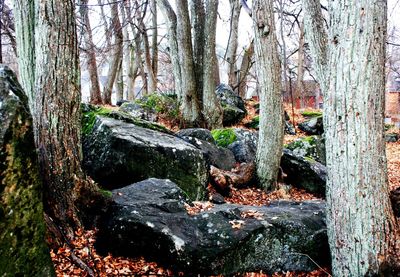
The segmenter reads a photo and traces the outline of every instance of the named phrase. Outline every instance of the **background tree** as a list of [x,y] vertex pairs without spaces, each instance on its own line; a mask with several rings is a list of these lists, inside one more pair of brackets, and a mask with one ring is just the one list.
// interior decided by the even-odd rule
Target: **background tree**
[[254,20],[253,26],[255,35],[254,41],[256,68],[257,77],[260,87],[260,110],[259,139],[257,151],[257,173],[261,186],[265,189],[270,189],[274,187],[277,179],[282,151],[284,131],[283,106],[281,91],[282,91],[281,68],[279,59],[277,46],[278,44],[275,31],[275,25],[272,0],[267,1],[259,0],[253,1],[252,16]]
[[383,115],[385,84],[385,49],[387,10],[386,1],[376,1],[370,0],[329,2],[330,19],[329,36],[326,32],[319,1],[304,0],[306,37],[309,42],[315,68],[324,96],[324,122],[328,171],[327,184],[327,222],[329,242],[332,254],[332,268],[334,276],[370,276],[382,274],[384,269],[390,262],[390,254],[395,242],[396,225],[389,199],[385,151]]
[[52,0],[14,0],[20,77],[24,88],[28,95],[30,109],[33,117],[34,134],[36,146],[38,150],[40,169],[44,184],[44,206],[46,212],[68,237],[73,237],[73,227],[81,226],[80,210],[83,214],[85,208],[92,203],[92,196],[102,198],[96,193],[97,188],[93,183],[87,180],[81,168],[82,153],[81,149],[80,120],[81,116],[80,107],[80,78],[74,1],[69,0],[56,3]]

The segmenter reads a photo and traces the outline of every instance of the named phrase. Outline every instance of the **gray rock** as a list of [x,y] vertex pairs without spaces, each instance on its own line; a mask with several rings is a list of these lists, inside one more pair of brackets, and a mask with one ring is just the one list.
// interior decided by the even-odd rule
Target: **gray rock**
[[281,160],[281,167],[284,173],[288,175],[287,176],[284,181],[296,187],[302,188],[312,193],[316,193],[321,195],[325,195],[326,183],[326,176],[327,172],[326,167],[322,164],[316,161],[311,158],[298,156],[288,149],[284,149],[283,154]]
[[202,128],[190,128],[186,129],[182,129],[176,133],[177,136],[182,138],[183,137],[192,137],[209,142],[210,143],[215,144],[215,141],[210,131],[210,130]]
[[399,138],[399,135],[396,133],[387,133],[389,134],[385,134],[385,141],[388,142],[397,142]]
[[122,103],[122,104],[119,109],[120,111],[125,112],[134,117],[138,118],[152,122],[156,122],[157,120],[157,114],[155,110],[149,108],[145,108],[140,105],[136,103],[130,102],[125,102],[127,103]]
[[251,162],[255,160],[256,153],[258,141],[258,132],[253,132],[245,129],[239,128],[233,128],[236,136],[236,141],[226,147],[234,154],[236,161],[240,163],[245,162]]
[[308,136],[310,137],[299,138],[285,146],[286,149],[292,150],[295,155],[303,157],[307,157],[315,160],[325,165],[326,161],[325,139],[320,136]]
[[234,92],[230,86],[225,84],[221,84],[216,87],[215,92],[218,98],[223,109],[223,126],[230,126],[235,124],[239,122],[246,116],[247,112],[246,107],[245,109],[245,104],[242,98]]
[[306,134],[311,135],[319,135],[323,134],[324,131],[323,126],[323,117],[321,116],[317,116],[319,117],[315,117],[303,122],[298,124],[298,128],[306,133]]
[[[167,180],[150,179],[113,191],[113,202],[103,220],[98,233],[97,245],[100,252],[131,257],[141,256],[184,272],[189,276],[200,274],[215,275],[219,274],[230,275],[239,272],[262,271],[269,273],[280,271],[312,271],[318,267],[311,259],[320,265],[325,265],[330,261],[324,219],[324,203],[320,201],[309,201],[301,203],[288,201],[277,201],[268,206],[260,207],[229,204],[217,205],[210,210],[193,216],[188,215],[184,207],[186,200],[181,190],[173,183]],[[249,211],[257,213],[258,217],[243,217],[242,215]]]
[[105,188],[116,188],[152,177],[171,179],[179,185],[191,199],[201,199],[205,197],[208,175],[206,165],[201,151],[181,139],[171,135],[144,128],[112,118],[97,116],[93,129],[90,133],[85,135],[83,140],[84,166],[91,177]]
[[185,136],[181,138],[183,139],[197,148],[202,152],[208,165],[211,165],[224,170],[230,170],[235,167],[236,160],[234,154],[230,150],[226,148],[220,147],[216,145],[200,139],[192,137]]

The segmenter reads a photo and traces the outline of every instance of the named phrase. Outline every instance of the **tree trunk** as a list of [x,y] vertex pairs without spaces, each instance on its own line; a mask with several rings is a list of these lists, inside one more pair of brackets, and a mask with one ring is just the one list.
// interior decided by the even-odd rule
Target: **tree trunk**
[[304,75],[304,57],[305,53],[304,48],[304,20],[301,24],[300,29],[299,45],[298,52],[298,65],[297,70],[296,91],[296,99],[300,99],[300,108],[304,108],[304,97],[305,99],[304,92],[304,81],[303,83]]
[[93,200],[92,196],[101,198],[97,193],[97,188],[93,183],[87,180],[82,171],[81,166],[82,150],[81,152],[80,117],[80,78],[75,15],[75,6],[73,1],[54,2],[50,0],[38,0],[34,1],[22,0],[16,0],[15,5],[20,75],[26,90],[29,94],[30,107],[32,114],[35,140],[38,151],[40,168],[44,186],[45,211],[69,238],[73,237],[73,228],[81,225],[81,214],[89,203]]
[[245,51],[242,60],[239,72],[238,81],[237,85],[233,88],[237,88],[238,92],[238,95],[243,98],[245,98],[246,94],[247,77],[253,62],[254,50],[254,40],[253,40]]
[[195,74],[195,67],[193,59],[193,51],[192,44],[191,27],[187,0],[182,0],[177,7],[177,40],[179,49],[180,67],[181,65],[182,90],[184,93],[182,100],[182,106],[181,110],[184,121],[187,126],[196,126],[200,125],[202,121],[200,108],[198,99]]
[[257,166],[257,174],[262,188],[267,190],[273,188],[276,184],[282,152],[284,129],[284,115],[281,91],[282,86],[281,81],[281,69],[279,59],[277,46],[278,44],[275,32],[275,26],[273,12],[273,5],[272,0],[255,0],[253,3],[253,10],[255,39],[256,69],[257,76],[260,87],[260,112],[259,139],[256,162]]
[[118,10],[118,3],[116,2],[111,5],[112,28],[115,35],[115,42],[112,60],[109,67],[109,71],[106,84],[103,91],[104,96],[103,99],[105,104],[111,105],[111,99],[113,88],[120,64],[122,59],[123,41],[123,37],[121,24],[119,19]]
[[[28,102],[13,72],[5,66],[0,66],[0,115],[0,225],[0,276],[55,276],[53,266],[45,240],[45,224],[43,215],[42,188],[32,126],[32,119],[29,113]],[[20,99],[16,98],[14,94],[18,95]],[[10,95],[10,90],[15,93]]]
[[[384,270],[390,264],[397,228],[389,199],[384,134],[384,119],[383,115],[385,84],[385,73],[386,1],[364,1],[330,2],[331,20],[329,39],[323,32],[315,33],[321,21],[308,21],[305,26],[313,55],[329,53],[329,57],[314,56],[315,68],[324,96],[324,120],[328,170],[327,185],[327,219],[328,235],[332,256],[332,268],[334,276],[386,276]],[[320,7],[319,2],[304,0],[307,14],[314,14]]]
[[99,81],[97,63],[96,59],[95,46],[93,43],[92,29],[91,28],[88,11],[88,0],[79,0],[78,3],[80,6],[79,10],[80,10],[82,26],[82,31],[84,43],[84,50],[83,50],[86,55],[86,59],[87,67],[89,73],[90,79],[90,103],[98,105],[98,104],[102,104],[102,100]]
[[152,71],[155,77],[156,84],[157,84],[158,66],[158,30],[157,9],[157,5],[156,0],[150,0],[150,8],[152,16],[152,41],[151,45],[152,55],[151,54],[152,62],[151,60],[152,67]]
[[205,38],[203,59],[204,58],[202,67],[203,69],[203,115],[208,127],[213,129],[222,127],[223,113],[222,108],[217,98],[215,91],[215,66],[216,60],[215,50],[216,28],[218,5],[218,1],[210,0],[206,2],[206,12],[207,16],[204,30],[207,35]]
[[230,32],[227,47],[226,53],[226,57],[228,77],[228,83],[233,89],[238,82],[237,75],[237,69],[236,65],[237,59],[237,54],[236,56],[238,45],[238,31],[241,8],[240,0],[230,0],[231,15],[230,24]]

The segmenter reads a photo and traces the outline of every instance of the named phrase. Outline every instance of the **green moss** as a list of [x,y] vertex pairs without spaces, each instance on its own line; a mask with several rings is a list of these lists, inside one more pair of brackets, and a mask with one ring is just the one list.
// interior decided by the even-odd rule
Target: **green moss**
[[112,110],[103,107],[97,106],[90,106],[88,104],[86,110],[84,110],[82,118],[82,133],[85,134],[89,134],[93,129],[96,119],[96,115],[108,116],[111,114]]
[[259,116],[255,116],[252,120],[252,121],[246,124],[246,127],[256,129],[260,128],[259,127]]
[[217,145],[222,147],[226,147],[232,143],[236,141],[237,138],[235,133],[233,129],[231,128],[228,128],[224,129],[216,129],[211,131],[213,137],[216,142]]
[[111,198],[112,196],[112,192],[108,190],[102,189],[100,189],[100,193],[107,198]]
[[170,119],[176,119],[179,115],[179,105],[177,99],[175,95],[165,94],[160,94],[154,93],[149,95],[148,95],[136,100],[135,99],[135,103],[139,105],[143,108],[150,111],[154,111],[157,113],[161,114]]
[[395,125],[393,124],[384,124],[384,128],[385,132],[395,127]]
[[305,117],[317,117],[322,116],[322,112],[320,111],[311,111],[305,110],[307,111],[303,111],[301,114]]
[[1,149],[0,162],[3,166],[0,176],[1,195],[0,230],[0,276],[54,276],[53,265],[51,261],[48,248],[45,242],[45,227],[43,215],[42,194],[42,185],[40,179],[36,152],[34,144],[31,120],[23,108],[19,107],[13,111],[13,122],[8,129]]

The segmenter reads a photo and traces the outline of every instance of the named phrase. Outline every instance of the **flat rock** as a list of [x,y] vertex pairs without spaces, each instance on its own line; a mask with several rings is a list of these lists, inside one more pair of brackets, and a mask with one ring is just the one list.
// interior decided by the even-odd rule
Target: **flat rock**
[[144,256],[148,259],[184,272],[189,276],[200,274],[214,275],[221,274],[228,275],[240,272],[262,271],[268,273],[280,271],[312,271],[318,267],[311,259],[320,265],[326,265],[329,260],[329,255],[324,218],[324,203],[320,201],[295,202],[289,201],[277,201],[268,206],[260,207],[229,204],[216,205],[210,210],[192,216],[187,213],[184,206],[187,201],[181,189],[169,180],[150,179],[113,191],[113,202],[101,222],[96,246],[100,252],[131,257]]
[[84,136],[83,150],[84,154],[84,167],[92,178],[102,186],[109,189],[117,188],[152,177],[172,179],[192,199],[204,199],[206,192],[206,187],[208,176],[206,164],[202,152],[190,144],[175,136],[149,129],[144,128],[112,118],[97,116],[93,129],[90,133]]

